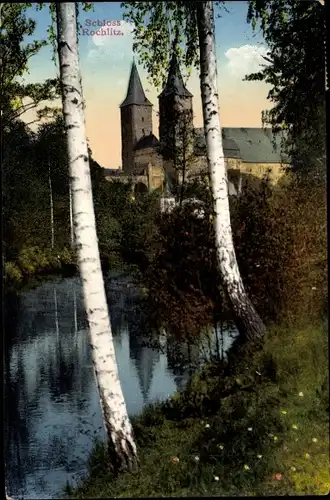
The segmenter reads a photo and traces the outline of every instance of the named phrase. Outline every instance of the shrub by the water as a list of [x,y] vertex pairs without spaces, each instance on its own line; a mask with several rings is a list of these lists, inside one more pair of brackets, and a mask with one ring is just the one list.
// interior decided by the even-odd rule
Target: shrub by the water
[[326,213],[326,192],[323,184],[315,185],[299,183],[293,179],[281,188],[272,189],[266,181],[260,191],[249,190],[238,200],[232,200],[232,215],[234,238],[239,265],[244,282],[250,296],[265,321],[296,323],[299,317],[303,322],[317,320],[325,311],[327,298]]
[[53,274],[60,274],[71,275],[75,273],[76,269],[76,260],[74,252],[70,249],[64,247],[60,250],[56,249],[52,250],[35,246],[22,248],[18,255],[17,260],[6,262],[4,268],[4,277],[6,287],[19,287],[32,278],[42,277]]

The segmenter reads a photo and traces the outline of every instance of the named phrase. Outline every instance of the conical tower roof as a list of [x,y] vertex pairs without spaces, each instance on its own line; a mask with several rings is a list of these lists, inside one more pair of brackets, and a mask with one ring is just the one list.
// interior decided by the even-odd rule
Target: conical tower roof
[[177,57],[174,50],[170,63],[169,68],[169,72],[167,82],[165,87],[159,96],[159,98],[172,94],[183,97],[194,97],[187,89],[184,84]]
[[137,105],[152,106],[151,102],[146,98],[142,85],[138,72],[134,59],[133,60],[128,87],[127,93],[126,97],[120,106],[120,108],[133,104]]

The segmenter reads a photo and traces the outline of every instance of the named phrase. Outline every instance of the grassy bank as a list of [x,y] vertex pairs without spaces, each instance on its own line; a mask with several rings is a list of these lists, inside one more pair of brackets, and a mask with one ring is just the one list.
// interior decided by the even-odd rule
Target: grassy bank
[[184,393],[176,395],[165,403],[147,408],[143,414],[133,421],[141,465],[138,474],[123,474],[116,478],[108,471],[105,449],[98,444],[90,460],[90,476],[75,490],[69,492],[70,498],[139,497],[246,495],[327,494],[330,488],[329,465],[329,432],[327,331],[325,325],[300,329],[274,328],[269,332],[263,350],[247,360],[239,359],[238,368],[209,364],[193,378]]

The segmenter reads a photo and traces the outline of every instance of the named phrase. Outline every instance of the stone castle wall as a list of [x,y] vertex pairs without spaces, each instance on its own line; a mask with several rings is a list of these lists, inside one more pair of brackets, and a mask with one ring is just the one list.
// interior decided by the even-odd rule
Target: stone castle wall
[[133,159],[134,165],[134,170],[137,170],[150,163],[157,168],[162,168],[163,164],[163,160],[161,156],[157,152],[154,148],[145,148],[135,151],[134,150],[134,155]]

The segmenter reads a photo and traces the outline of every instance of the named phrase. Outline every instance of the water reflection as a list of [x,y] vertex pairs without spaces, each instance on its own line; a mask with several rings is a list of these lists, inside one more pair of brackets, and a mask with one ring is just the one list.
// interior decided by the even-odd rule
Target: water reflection
[[[78,279],[67,279],[59,282],[47,283],[37,289],[22,294],[19,300],[12,300],[6,305],[5,342],[5,446],[8,493],[16,498],[59,498],[67,482],[72,483],[86,473],[86,464],[95,438],[105,439],[89,345],[80,284]],[[189,365],[199,364],[199,349],[195,346],[186,346],[167,337],[164,351],[150,346],[150,332],[138,303],[138,295],[130,281],[108,280],[106,285],[120,379],[129,414],[138,414],[147,403],[162,400],[183,387],[190,373]]]

